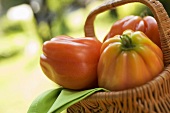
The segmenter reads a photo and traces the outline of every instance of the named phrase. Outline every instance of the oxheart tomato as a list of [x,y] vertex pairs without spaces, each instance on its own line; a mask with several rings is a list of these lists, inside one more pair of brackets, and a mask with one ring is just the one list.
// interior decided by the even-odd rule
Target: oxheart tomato
[[46,41],[43,45],[43,53],[40,58],[40,64],[43,71],[47,77],[56,83],[65,88],[77,90],[97,87],[97,68],[98,62],[100,55],[101,42],[94,38],[89,37],[81,38],[74,38],[67,36],[59,36],[54,38],[53,37],[50,41]]
[[119,20],[114,23],[111,28],[109,32],[106,36],[104,40],[105,40],[112,37],[116,35],[121,35],[125,30],[130,29],[134,31],[141,31],[146,34],[148,38],[149,38],[156,44],[160,47],[161,47],[160,37],[158,27],[157,22],[154,17],[150,16],[146,16],[142,18],[143,17],[131,15],[129,16],[127,16],[122,19]]
[[163,59],[163,54],[160,48],[148,38],[147,37],[143,32],[139,31],[134,32],[131,30],[127,30],[123,32],[123,35],[117,35],[112,38],[107,39],[103,44],[101,48],[101,55],[99,60],[98,69],[98,81],[99,87],[101,87],[105,88],[109,90],[117,91],[122,90],[133,88],[144,84],[159,75],[159,73],[163,70],[164,66]]

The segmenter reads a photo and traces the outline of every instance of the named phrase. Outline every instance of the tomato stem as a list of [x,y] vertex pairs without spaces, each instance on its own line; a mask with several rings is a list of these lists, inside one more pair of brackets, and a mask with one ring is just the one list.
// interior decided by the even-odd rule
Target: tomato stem
[[121,38],[122,48],[124,50],[128,50],[133,48],[134,47],[134,43],[133,45],[131,38],[127,35],[121,35],[120,38]]
[[143,17],[150,15],[147,13],[149,13],[147,9],[145,10],[144,11],[140,13],[140,17],[145,18]]

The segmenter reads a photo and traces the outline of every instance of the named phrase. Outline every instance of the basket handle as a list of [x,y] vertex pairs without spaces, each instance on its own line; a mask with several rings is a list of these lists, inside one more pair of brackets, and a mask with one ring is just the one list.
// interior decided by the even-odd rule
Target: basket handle
[[101,5],[93,10],[88,16],[85,22],[84,28],[85,36],[88,37],[96,37],[94,29],[94,21],[97,15],[105,11],[116,8],[116,7],[129,3],[135,2],[139,2],[144,4],[149,7],[153,14],[158,24],[158,26],[160,34],[161,45],[164,56],[164,61],[165,65],[170,63],[170,19],[166,11],[161,3],[157,0],[111,0]]

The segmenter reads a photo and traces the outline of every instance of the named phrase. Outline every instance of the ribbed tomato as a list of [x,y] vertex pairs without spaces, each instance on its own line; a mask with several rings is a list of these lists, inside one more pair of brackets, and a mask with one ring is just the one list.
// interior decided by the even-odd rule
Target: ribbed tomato
[[107,39],[103,44],[101,48],[101,54],[98,65],[98,81],[99,87],[102,87],[107,89],[116,91],[117,90],[123,90],[136,87],[142,85],[151,80],[155,77],[159,75],[159,73],[163,70],[164,66],[163,61],[163,54],[160,48],[149,39],[143,32],[139,31],[134,32],[130,30],[123,31],[123,35],[117,35],[112,38]]

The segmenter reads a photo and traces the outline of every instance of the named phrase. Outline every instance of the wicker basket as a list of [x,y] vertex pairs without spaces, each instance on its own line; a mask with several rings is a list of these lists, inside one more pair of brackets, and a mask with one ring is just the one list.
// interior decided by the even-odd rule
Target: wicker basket
[[67,109],[67,113],[170,113],[170,59],[170,19],[162,4],[157,0],[113,0],[111,1],[106,3],[98,7],[91,12],[87,18],[86,22],[84,27],[86,36],[95,37],[94,28],[94,22],[95,18],[98,14],[110,9],[112,9],[116,7],[127,3],[138,2],[142,3],[149,7],[158,23],[160,35],[161,35],[161,45],[164,57],[164,61],[165,67],[163,72],[157,77],[153,80],[142,86],[127,90],[115,92],[114,91],[110,92],[98,92],[79,102],[73,105]]

